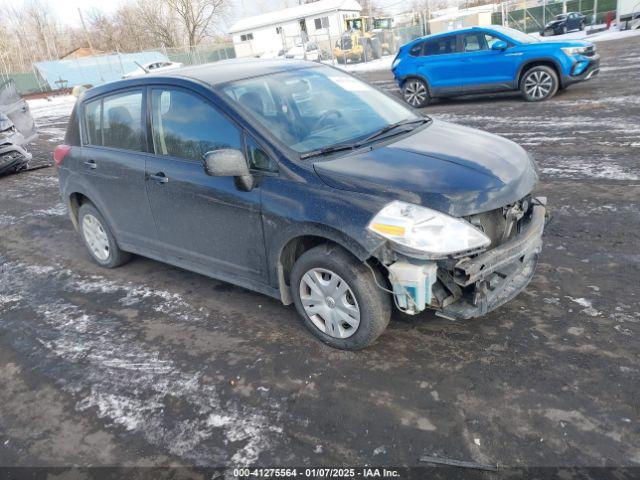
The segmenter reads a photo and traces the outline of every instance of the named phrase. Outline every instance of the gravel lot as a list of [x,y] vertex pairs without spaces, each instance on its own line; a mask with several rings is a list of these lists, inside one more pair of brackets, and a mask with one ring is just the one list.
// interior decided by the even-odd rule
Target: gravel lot
[[[265,465],[417,465],[422,454],[516,466],[640,466],[640,317],[638,280],[640,276],[640,37],[599,44],[603,69],[594,80],[571,87],[549,102],[529,105],[513,94],[439,101],[425,109],[432,116],[498,133],[518,142],[534,154],[544,174],[537,193],[548,196],[554,218],[547,231],[541,263],[532,284],[517,299],[482,319],[457,323],[426,314],[412,318],[395,318],[376,346],[358,353],[341,352],[319,344],[304,329],[293,308],[257,294],[143,258],[115,270],[103,270],[91,263],[60,202],[55,171],[48,169],[0,178],[0,465],[220,465],[254,463]],[[69,102],[39,103],[33,105],[42,133],[32,150],[38,160],[48,159],[64,128]],[[393,88],[389,72],[366,72],[366,78],[384,88]]]

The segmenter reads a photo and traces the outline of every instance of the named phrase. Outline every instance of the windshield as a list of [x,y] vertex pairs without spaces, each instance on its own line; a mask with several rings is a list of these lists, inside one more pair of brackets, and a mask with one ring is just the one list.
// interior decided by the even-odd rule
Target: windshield
[[509,27],[496,26],[492,26],[491,29],[508,37],[520,43],[527,44],[541,42],[538,38],[534,37],[523,32]]
[[224,92],[238,102],[253,115],[256,120],[288,147],[301,154],[326,148],[338,144],[355,142],[365,138],[391,124],[422,118],[403,105],[354,77],[329,67],[317,67],[284,72],[234,82],[224,88]]
[[391,25],[391,19],[378,19],[374,20],[374,27],[377,29],[388,29],[392,28]]

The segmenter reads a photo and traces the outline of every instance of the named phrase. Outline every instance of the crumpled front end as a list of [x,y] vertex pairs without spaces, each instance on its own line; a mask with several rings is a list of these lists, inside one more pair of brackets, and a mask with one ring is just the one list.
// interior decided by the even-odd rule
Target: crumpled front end
[[533,276],[542,247],[542,237],[547,216],[546,198],[527,196],[519,201],[496,210],[465,218],[491,239],[491,244],[482,251],[458,257],[435,260],[420,260],[394,254],[392,259],[382,260],[389,273],[389,281],[393,289],[396,306],[405,313],[416,314],[426,309],[435,309],[437,315],[453,319],[467,319],[482,316],[511,300],[527,286]]
[[28,163],[32,158],[31,154],[22,147],[26,142],[24,135],[16,130],[15,126],[11,120],[4,114],[0,112],[0,175],[15,172],[27,167]]
[[28,105],[19,95],[14,83],[10,81],[0,85],[0,175],[15,172],[26,168],[32,157],[30,153],[25,149],[25,145],[35,139],[37,135],[34,121]]

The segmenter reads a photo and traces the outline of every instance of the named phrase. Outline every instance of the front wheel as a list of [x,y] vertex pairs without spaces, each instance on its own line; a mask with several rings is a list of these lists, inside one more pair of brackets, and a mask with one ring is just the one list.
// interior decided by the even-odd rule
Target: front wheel
[[562,34],[566,34],[568,31],[567,27],[565,24],[562,28]]
[[296,308],[311,333],[330,346],[345,350],[359,350],[372,344],[383,332],[389,323],[391,312],[390,296],[377,286],[372,271],[338,246],[322,245],[305,252],[296,262],[291,273],[291,288]]
[[526,71],[521,81],[521,91],[525,100],[533,102],[544,101],[554,96],[558,89],[559,84],[557,74],[552,68],[545,66],[536,66]]
[[419,79],[410,79],[405,82],[402,93],[404,100],[410,105],[416,108],[420,108],[426,106],[429,101],[429,93],[425,82]]

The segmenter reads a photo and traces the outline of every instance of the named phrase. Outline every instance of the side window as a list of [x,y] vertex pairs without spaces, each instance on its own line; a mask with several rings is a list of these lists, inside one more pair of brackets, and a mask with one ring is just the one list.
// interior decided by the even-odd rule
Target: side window
[[142,91],[135,91],[106,97],[103,99],[102,126],[103,145],[107,147],[119,148],[136,151],[144,151],[144,137],[142,125]]
[[169,89],[153,89],[151,110],[152,114],[152,128],[155,153],[159,155],[172,156],[201,163],[206,152],[218,149],[229,148],[242,150],[241,134],[237,127],[230,121],[199,96],[179,90]]
[[102,145],[102,138],[101,131],[102,127],[101,122],[102,104],[102,100],[100,99],[86,103],[83,108],[84,114],[86,134],[85,143],[89,145]]
[[277,168],[276,164],[269,156],[255,141],[251,136],[247,136],[247,154],[249,161],[249,169],[268,172],[276,172]]
[[433,39],[425,42],[424,55],[435,55],[455,53],[458,51],[456,43],[456,38],[455,34],[450,36],[442,37]]
[[84,141],[88,145],[112,147],[135,151],[146,151],[145,145],[144,132],[142,124],[142,91],[136,91],[113,95],[89,102],[84,105],[85,135]]
[[502,41],[502,39],[498,37],[489,34],[485,34],[485,40],[489,49],[491,49],[493,45],[494,44],[499,41]]
[[420,42],[416,44],[410,49],[409,54],[412,56],[422,56],[423,52],[424,42]]
[[462,35],[462,40],[463,48],[465,52],[474,52],[484,50],[488,49],[487,48],[484,38],[484,35],[479,33],[470,33]]

